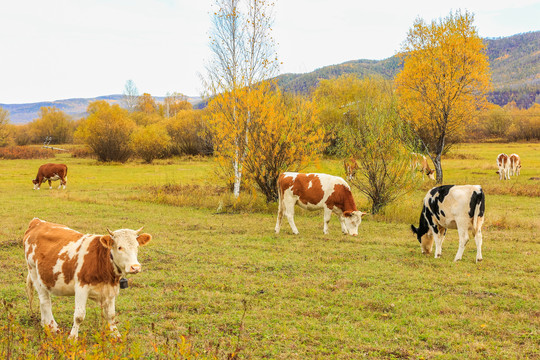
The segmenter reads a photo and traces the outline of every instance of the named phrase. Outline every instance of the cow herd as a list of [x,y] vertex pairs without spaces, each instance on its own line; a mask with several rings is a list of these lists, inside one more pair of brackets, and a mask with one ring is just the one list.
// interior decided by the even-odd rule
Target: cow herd
[[521,161],[519,155],[514,153],[509,156],[504,153],[502,153],[497,156],[497,162],[499,178],[501,180],[509,180],[511,175],[516,176],[520,174],[521,166]]
[[[123,229],[110,231],[105,235],[83,234],[65,226],[34,218],[30,223],[24,235],[23,242],[28,271],[26,288],[31,304],[34,289],[38,292],[41,314],[41,324],[56,332],[59,328],[52,314],[51,295],[75,296],[75,308],[70,336],[77,338],[80,324],[85,318],[87,298],[93,299],[101,304],[104,316],[112,333],[118,336],[115,319],[115,299],[123,285],[123,277],[128,274],[135,274],[141,271],[141,266],[137,259],[138,248],[151,241],[151,236],[138,230]],[[435,258],[440,257],[447,229],[454,228],[459,231],[459,248],[453,261],[460,261],[469,238],[469,229],[473,232],[477,250],[476,261],[482,261],[482,227],[485,209],[485,196],[480,185],[443,185],[430,189],[424,199],[418,227],[410,225],[419,242],[423,253],[430,254],[435,243]],[[323,232],[328,234],[328,225],[333,212],[339,219],[342,233],[354,236],[358,235],[358,228],[365,213],[357,209],[350,187],[343,178],[326,174],[284,172],[278,178],[278,189],[279,202],[275,233],[279,234],[283,216],[285,216],[294,234],[299,233],[294,221],[295,204],[306,210],[323,210],[324,223]],[[46,181],[60,180],[60,186],[65,189],[67,181],[67,166],[63,164],[45,164],[40,167],[34,183],[34,189],[39,189],[41,184]],[[518,154],[501,154],[497,157],[500,179],[507,179],[512,175],[519,175],[521,164]],[[430,169],[425,156],[415,153],[413,166],[432,179],[434,171]],[[348,159],[344,164],[348,180],[352,180],[359,169],[355,159]]]

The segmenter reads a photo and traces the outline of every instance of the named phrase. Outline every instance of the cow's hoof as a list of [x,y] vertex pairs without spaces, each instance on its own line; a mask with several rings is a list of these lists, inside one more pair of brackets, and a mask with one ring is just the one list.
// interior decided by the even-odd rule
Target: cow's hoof
[[476,260],[477,264],[478,262],[482,262],[484,260],[481,258],[477,258]]

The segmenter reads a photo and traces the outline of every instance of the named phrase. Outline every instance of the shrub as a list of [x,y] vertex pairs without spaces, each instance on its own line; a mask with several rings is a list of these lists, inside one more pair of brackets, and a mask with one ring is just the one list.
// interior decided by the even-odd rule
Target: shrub
[[56,144],[63,144],[73,142],[73,135],[75,127],[75,123],[70,116],[55,107],[41,107],[39,118],[36,119],[29,124],[33,142],[36,143],[42,143],[47,137],[51,137],[51,143]]
[[213,148],[211,139],[209,135],[207,123],[204,118],[202,110],[194,110],[189,109],[185,110],[179,110],[177,114],[169,119],[165,122],[168,134],[171,138],[171,153],[174,155],[207,155],[213,153]]
[[129,117],[127,110],[121,109],[119,105],[111,105],[104,101],[96,101],[89,104],[87,112],[91,115],[80,125],[75,134],[76,138],[80,140],[91,148],[97,156],[99,161],[115,161],[124,162],[128,160],[131,155],[130,136],[135,127],[135,123]]
[[53,150],[38,147],[34,146],[12,146],[0,148],[0,159],[41,159],[52,158],[56,155]]
[[159,124],[154,124],[149,126],[140,128],[134,131],[131,137],[131,147],[135,154],[143,159],[145,162],[150,163],[155,159],[165,154],[171,143],[171,139],[166,130],[165,127]]

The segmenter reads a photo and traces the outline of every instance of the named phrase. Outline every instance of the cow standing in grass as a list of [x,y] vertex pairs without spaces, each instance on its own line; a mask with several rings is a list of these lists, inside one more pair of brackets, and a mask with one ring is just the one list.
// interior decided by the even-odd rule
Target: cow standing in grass
[[509,180],[510,178],[510,159],[508,155],[504,153],[502,153],[497,156],[497,165],[499,170],[497,172],[499,175],[500,180]]
[[85,319],[87,298],[100,302],[104,317],[113,333],[119,335],[115,322],[115,300],[120,288],[120,278],[128,274],[135,274],[141,271],[141,266],[137,259],[138,247],[146,244],[152,239],[149,234],[138,234],[143,229],[135,230],[125,229],[117,230],[106,235],[82,234],[65,226],[48,222],[35,218],[30,223],[23,240],[28,272],[26,287],[31,306],[33,297],[33,287],[37,291],[40,303],[41,317],[41,325],[50,327],[51,331],[58,332],[58,326],[52,314],[51,294],[63,296],[75,296],[74,322],[69,337],[77,337],[80,324]]
[[414,153],[411,153],[412,157],[411,162],[412,160],[412,166],[413,170],[417,170],[421,172],[422,173],[422,177],[423,181],[425,179],[425,175],[427,175],[430,179],[435,180],[435,170],[432,170],[429,166],[428,160],[427,160],[426,156],[421,154],[416,153],[412,152]]
[[517,154],[514,153],[509,156],[510,167],[510,171],[511,175],[516,176],[518,176],[520,174],[521,164],[520,158],[518,154]]
[[469,229],[472,229],[477,249],[476,261],[482,261],[481,247],[482,243],[482,234],[481,229],[484,221],[485,197],[481,187],[477,185],[444,185],[431,189],[425,196],[418,228],[411,224],[411,228],[421,245],[422,253],[430,254],[435,242],[435,259],[442,255],[442,244],[448,228],[457,228],[459,235],[459,247],[454,261],[461,260],[466,245],[469,239]]
[[357,161],[352,157],[348,159],[344,160],[344,167],[346,175],[346,180],[350,181],[354,179],[356,175],[356,173],[359,168]]
[[34,190],[39,190],[42,183],[48,181],[50,190],[52,188],[51,180],[52,181],[60,180],[60,184],[58,188],[59,190],[62,186],[65,190],[67,182],[67,166],[64,164],[57,164],[49,163],[40,166],[37,174],[36,178],[32,181],[34,185]]
[[333,212],[340,218],[341,228],[343,233],[355,236],[358,234],[358,228],[365,213],[357,210],[350,188],[346,181],[340,177],[325,174],[284,172],[279,176],[278,183],[279,206],[275,232],[279,234],[283,215],[286,217],[294,234],[299,234],[294,222],[294,206],[298,205],[302,208],[308,210],[318,210],[323,209],[324,213],[324,234],[328,234],[328,224]]

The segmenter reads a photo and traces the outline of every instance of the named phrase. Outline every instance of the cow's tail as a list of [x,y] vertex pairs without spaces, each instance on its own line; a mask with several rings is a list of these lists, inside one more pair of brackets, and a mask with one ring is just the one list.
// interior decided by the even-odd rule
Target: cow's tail
[[33,300],[34,294],[33,283],[31,278],[30,273],[28,273],[26,283],[26,291],[29,302],[30,313],[33,313]]
[[473,192],[473,196],[471,200],[471,211],[473,211],[472,218],[473,216],[473,228],[475,232],[478,230],[478,222],[479,218],[484,216],[485,208],[485,196],[481,187],[478,192],[476,191]]

